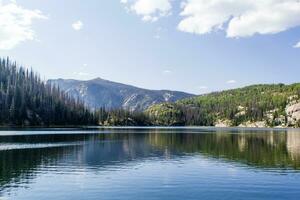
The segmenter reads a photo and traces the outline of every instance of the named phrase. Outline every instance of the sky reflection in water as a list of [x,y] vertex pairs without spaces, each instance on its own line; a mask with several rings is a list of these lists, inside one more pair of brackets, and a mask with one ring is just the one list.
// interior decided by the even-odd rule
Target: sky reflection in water
[[[0,135],[0,196],[6,199],[20,199],[24,200],[47,199],[200,199],[297,199],[300,194],[300,130],[264,130],[220,129],[115,129],[94,129],[55,130],[57,134],[49,134],[50,130],[28,130],[31,134],[27,135],[4,131]],[[77,134],[70,134],[72,131]]]

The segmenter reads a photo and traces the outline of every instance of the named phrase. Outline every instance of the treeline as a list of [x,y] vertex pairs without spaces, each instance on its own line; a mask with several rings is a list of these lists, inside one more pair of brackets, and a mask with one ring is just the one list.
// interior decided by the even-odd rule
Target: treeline
[[[188,125],[209,126],[213,126],[219,121],[229,120],[231,126],[237,126],[246,122],[266,121],[267,126],[288,125],[288,117],[285,110],[289,103],[295,103],[300,102],[300,84],[287,85],[281,84],[275,85],[256,85],[243,88],[213,93],[179,101],[175,103],[168,103],[157,105],[155,105],[147,110],[147,112],[153,123],[161,125]],[[293,125],[294,126],[300,126],[300,120]]]
[[58,88],[44,83],[38,74],[31,70],[18,66],[15,62],[11,62],[8,57],[7,59],[0,59],[0,125],[33,125],[31,126],[40,125],[80,125],[97,124],[98,120],[95,114],[86,109],[83,103],[68,96]]
[[98,118],[99,124],[99,125],[106,126],[149,126],[153,125],[148,115],[143,112],[135,111],[130,111],[122,109],[116,109],[108,110],[103,108],[99,108],[95,113]]
[[59,89],[59,87],[49,84],[42,80],[39,75],[32,70],[17,65],[16,62],[12,62],[9,58],[3,59],[0,58],[0,125],[7,126],[7,125],[18,126],[62,126],[66,125],[70,126],[87,125],[123,126],[144,126],[151,125],[150,121],[144,113],[140,112],[132,112],[120,109],[112,110],[107,110],[103,108],[96,111],[89,110],[79,99],[75,99]]
[[89,110],[80,100],[71,97],[57,87],[50,84],[46,84],[37,73],[22,67],[11,61],[8,59],[0,59],[0,125],[32,126],[83,125],[126,126],[141,126],[160,125],[165,126],[176,125],[189,126],[187,125],[208,126],[213,126],[220,122],[222,123],[226,122],[230,126],[238,126],[244,123],[262,121],[266,122],[266,126],[287,126],[300,127],[300,119],[293,120],[286,112],[286,108],[291,105],[300,103],[300,84],[286,85],[282,84],[272,85],[256,85],[243,88],[213,93],[192,98],[181,100],[175,103],[167,103],[155,105],[151,107],[145,112],[132,112],[121,109],[111,110],[101,109],[94,111]]

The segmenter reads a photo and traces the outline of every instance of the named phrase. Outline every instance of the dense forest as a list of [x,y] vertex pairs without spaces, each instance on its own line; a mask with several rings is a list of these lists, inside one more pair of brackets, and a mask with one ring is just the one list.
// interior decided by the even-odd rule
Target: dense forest
[[106,126],[149,126],[154,125],[146,113],[139,111],[130,111],[122,109],[110,109],[108,110],[103,108],[99,108],[94,114],[98,117],[99,125]]
[[190,126],[188,125],[207,126],[238,126],[255,127],[259,126],[264,127],[300,127],[300,84],[284,85],[285,84],[261,85],[256,85],[243,88],[217,92],[181,100],[174,103],[168,103],[158,104],[151,107],[144,112],[133,112],[120,109],[108,110],[101,108],[95,111],[90,110],[78,99],[74,99],[64,92],[60,90],[58,86],[54,86],[43,81],[38,74],[33,71],[18,65],[8,59],[0,59],[0,125],[32,126],[83,125],[126,126],[142,126],[159,125],[164,126],[177,125]]
[[[254,85],[243,88],[217,92],[188,99],[181,100],[175,103],[168,103],[155,105],[148,109],[147,113],[155,124],[164,125],[188,125],[211,126],[215,126],[221,124],[224,126],[262,126],[267,127],[284,126],[300,127],[300,84],[286,85],[282,84],[272,85]],[[261,125],[255,125],[254,122],[261,122]]]
[[28,125],[32,126],[37,125],[80,125],[97,124],[97,117],[92,113],[86,109],[82,102],[72,99],[58,88],[52,86],[42,81],[39,75],[33,71],[19,66],[14,62],[12,62],[8,59],[0,59],[0,110],[1,108],[0,117],[0,125]]
[[16,62],[12,62],[9,58],[4,59],[0,59],[0,125],[7,126],[7,125],[18,126],[61,126],[66,125],[70,126],[79,125],[87,125],[126,126],[151,125],[145,114],[141,112],[131,112],[120,109],[108,110],[102,108],[93,112],[87,108],[82,101],[73,98],[64,92],[60,90],[58,86],[51,85],[42,80],[39,75],[32,70],[17,65]]

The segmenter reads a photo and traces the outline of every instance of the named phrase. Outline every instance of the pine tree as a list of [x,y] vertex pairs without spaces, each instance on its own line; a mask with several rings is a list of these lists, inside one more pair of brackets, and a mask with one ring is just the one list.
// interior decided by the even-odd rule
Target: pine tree
[[45,83],[41,79],[33,70],[24,69],[23,67],[17,66],[16,62],[11,62],[8,57],[5,59],[0,59],[0,124],[29,125],[80,125],[97,124],[98,120],[94,113],[90,112],[84,105],[82,102],[73,99],[54,86]]

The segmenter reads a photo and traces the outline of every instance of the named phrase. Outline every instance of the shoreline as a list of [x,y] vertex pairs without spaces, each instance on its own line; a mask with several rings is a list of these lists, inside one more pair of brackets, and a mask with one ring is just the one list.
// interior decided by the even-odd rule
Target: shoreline
[[245,129],[249,130],[253,129],[258,130],[295,130],[299,129],[300,131],[300,128],[294,127],[251,127],[231,126],[224,127],[212,126],[101,126],[87,125],[81,126],[83,125],[77,126],[73,125],[67,126],[10,126],[0,125],[0,131],[2,131],[1,129],[215,129],[213,130],[221,129],[225,130],[223,129],[233,130],[231,129],[241,130]]

